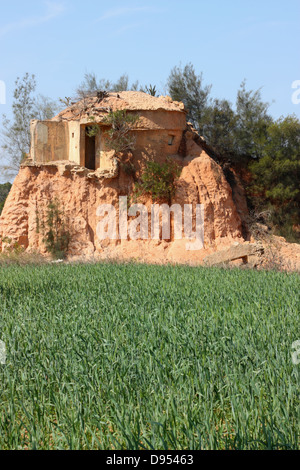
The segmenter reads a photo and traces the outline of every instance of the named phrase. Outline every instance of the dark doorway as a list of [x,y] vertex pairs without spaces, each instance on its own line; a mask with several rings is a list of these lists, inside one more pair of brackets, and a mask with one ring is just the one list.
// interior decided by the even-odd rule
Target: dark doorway
[[86,132],[85,139],[85,167],[91,170],[96,170],[95,166],[96,148],[96,137],[94,136],[88,136]]

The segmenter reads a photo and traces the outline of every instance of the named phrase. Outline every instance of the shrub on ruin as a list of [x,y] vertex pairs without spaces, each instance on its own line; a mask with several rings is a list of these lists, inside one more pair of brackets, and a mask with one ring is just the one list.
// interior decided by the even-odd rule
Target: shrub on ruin
[[140,181],[135,184],[135,194],[137,198],[143,195],[150,195],[153,201],[160,202],[166,202],[170,203],[175,193],[176,183],[177,178],[180,176],[181,168],[175,161],[168,159],[165,163],[161,164],[154,161],[148,161],[142,174],[141,173]]
[[139,119],[139,115],[137,114],[128,113],[126,110],[118,110],[116,111],[112,111],[103,119],[102,123],[110,127],[106,134],[108,138],[106,142],[106,147],[110,150],[114,150],[116,153],[116,158],[120,158],[121,153],[134,150],[136,142],[136,137],[133,135],[132,130]]
[[66,257],[71,239],[69,224],[69,222],[66,217],[58,199],[56,198],[52,201],[48,203],[46,215],[45,219],[41,222],[41,227],[43,235],[43,243],[45,244],[47,251],[51,254],[54,259],[63,259]]

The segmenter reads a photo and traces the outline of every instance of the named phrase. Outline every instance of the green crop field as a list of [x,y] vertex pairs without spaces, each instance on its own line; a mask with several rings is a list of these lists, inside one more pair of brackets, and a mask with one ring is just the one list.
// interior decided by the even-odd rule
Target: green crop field
[[47,265],[35,267],[8,266],[0,268],[0,338],[6,345],[6,363],[0,366],[0,449],[274,449],[299,448],[299,386],[300,366],[292,362],[292,343],[300,338],[300,280],[297,274],[183,267],[105,264],[95,265]]

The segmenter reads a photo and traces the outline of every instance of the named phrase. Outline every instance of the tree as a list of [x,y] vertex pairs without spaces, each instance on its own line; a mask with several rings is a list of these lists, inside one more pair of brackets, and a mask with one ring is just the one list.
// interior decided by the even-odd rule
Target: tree
[[127,91],[129,88],[129,78],[127,74],[123,74],[118,80],[111,88],[112,91],[116,92]]
[[35,100],[34,112],[35,118],[33,119],[44,120],[48,120],[53,118],[60,110],[60,106],[57,101],[50,99],[50,98],[40,94]]
[[30,121],[34,119],[48,119],[54,116],[58,110],[57,103],[42,95],[35,97],[34,93],[36,89],[36,80],[34,75],[29,75],[27,72],[22,79],[18,77],[15,83],[14,98],[12,107],[13,119],[8,119],[6,115],[3,115],[3,131],[1,131],[3,142],[1,147],[4,152],[4,156],[6,163],[1,168],[9,178],[13,176],[18,172],[20,164],[29,152],[31,139],[30,132]]
[[128,74],[121,75],[119,79],[114,83],[112,81],[105,79],[98,79],[95,73],[93,72],[91,73],[86,73],[82,82],[76,90],[76,94],[75,99],[82,99],[91,96],[96,96],[99,91],[118,92],[130,90],[135,91],[139,88],[139,81],[134,82],[130,87]]
[[12,183],[6,182],[8,183],[0,184],[0,216],[2,211],[7,197],[10,191],[12,185],[10,184]]
[[212,104],[205,109],[203,121],[203,135],[208,143],[212,146],[217,155],[223,159],[234,159],[235,151],[235,147],[237,116],[232,107],[231,103],[226,100],[221,100],[215,99]]
[[12,123],[4,114],[3,119],[3,126],[4,130],[2,132],[4,143],[2,147],[6,156],[8,164],[2,168],[10,176],[14,174],[18,171],[21,162],[29,151],[30,147],[30,131],[29,124],[31,119],[34,119],[34,114],[35,102],[33,96],[36,86],[35,76],[27,73],[22,79],[18,78],[15,83],[16,87],[14,93],[14,99],[12,108],[13,114],[13,119]]
[[235,149],[236,159],[244,160],[248,161],[252,159],[258,159],[262,154],[264,146],[266,142],[267,134],[269,125],[272,123],[272,118],[268,113],[269,103],[263,102],[261,96],[261,90],[251,91],[246,91],[246,82],[243,81],[237,94],[236,108],[237,120],[235,135]]
[[190,62],[184,68],[176,66],[172,69],[167,81],[168,91],[172,99],[176,101],[183,101],[188,113],[188,118],[199,132],[202,136],[204,130],[206,110],[209,104],[209,96],[211,89],[211,85],[205,86],[203,84],[203,74],[197,75],[193,66]]
[[98,79],[95,73],[86,73],[82,82],[76,90],[76,98],[81,99],[88,96],[95,96],[99,90],[103,90],[110,91],[113,85],[110,80],[102,79]]
[[211,85],[203,86],[203,74],[197,75],[192,64],[187,64],[184,68],[176,66],[172,69],[168,79],[168,91],[173,100],[182,101],[187,109],[189,119],[200,134],[205,137],[208,143],[222,159],[229,159],[244,166],[248,165],[249,160],[259,158],[266,140],[268,126],[273,122],[268,113],[269,103],[262,102],[261,90],[253,91],[246,90],[246,81],[242,82],[241,86],[237,93],[236,110],[233,109],[231,103],[227,100],[213,100],[209,97],[211,89]]
[[261,94],[261,90],[246,90],[246,82],[244,81],[238,90],[236,104],[236,110],[234,110],[230,102],[226,100],[221,100],[215,99],[212,103],[203,110],[204,119],[203,134],[207,141],[221,158],[227,160],[242,167],[247,167],[249,162],[262,156],[263,150],[267,140],[268,128],[272,122],[272,118],[268,113],[269,104],[262,101]]
[[295,115],[280,119],[270,125],[267,130],[267,139],[263,149],[262,154],[259,160],[252,163],[250,167],[253,177],[253,183],[250,189],[255,204],[257,205],[262,203],[269,206],[272,210],[272,220],[276,228],[282,232],[286,236],[291,235],[291,227],[300,224],[300,121]]

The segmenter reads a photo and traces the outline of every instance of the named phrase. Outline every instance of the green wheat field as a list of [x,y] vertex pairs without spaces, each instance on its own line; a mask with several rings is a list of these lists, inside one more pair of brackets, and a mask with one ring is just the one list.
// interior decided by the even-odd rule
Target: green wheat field
[[0,366],[0,449],[177,449],[299,449],[300,412],[299,387],[300,366],[292,362],[292,343],[300,338],[300,279],[298,274],[167,266],[163,267],[132,264],[65,265],[9,266],[0,268],[0,338],[6,345],[6,363]]

